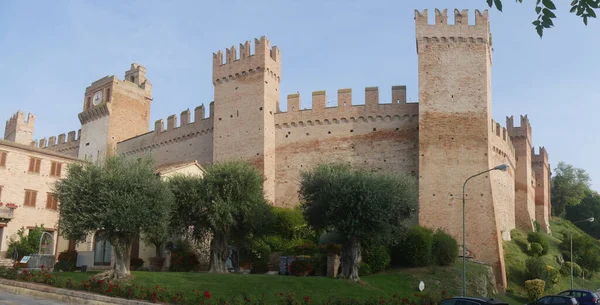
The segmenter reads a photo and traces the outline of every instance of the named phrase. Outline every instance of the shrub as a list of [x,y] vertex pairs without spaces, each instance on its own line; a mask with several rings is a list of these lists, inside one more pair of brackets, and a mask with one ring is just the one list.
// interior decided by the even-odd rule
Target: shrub
[[574,277],[578,277],[581,276],[582,272],[582,270],[580,266],[576,263],[566,262],[564,263],[563,263],[560,269],[560,273],[563,275],[570,275],[571,269],[571,264],[573,264],[573,273]]
[[76,264],[77,258],[77,252],[76,250],[68,251],[70,250],[66,250],[59,253],[57,260],[60,261],[66,261],[71,262],[74,264]]
[[530,301],[536,300],[540,298],[544,295],[545,286],[546,282],[540,279],[532,279],[534,280],[529,280],[525,281],[525,287],[527,291],[528,297]]
[[369,265],[371,270],[373,273],[385,270],[389,266],[391,262],[391,257],[388,248],[382,245],[378,245],[380,246],[375,246],[365,249],[363,257],[363,261]]
[[457,241],[453,237],[439,228],[433,236],[432,255],[432,261],[438,265],[443,266],[449,266],[453,264],[456,260],[458,256],[458,245]]
[[144,260],[140,258],[131,258],[130,261],[130,266],[131,270],[136,270],[144,264]]
[[543,235],[543,233],[537,232],[529,232],[527,238],[528,242],[532,243],[537,243],[541,245],[543,249],[541,255],[544,255],[548,253],[549,249],[549,244],[547,240]]
[[559,270],[558,269],[548,265],[546,268],[545,272],[544,277],[543,279],[552,286],[558,284],[561,278],[561,274]]
[[525,262],[526,268],[526,272],[525,274],[527,279],[530,280],[535,279],[539,279],[543,277],[546,271],[546,265],[544,261],[539,257],[529,257]]
[[313,267],[308,260],[295,260],[290,264],[290,268],[289,272],[290,274],[298,276],[299,275],[303,275],[309,273],[313,271]]
[[17,232],[18,239],[16,240],[11,237],[10,242],[9,240],[6,256],[8,258],[12,258],[15,251],[18,255],[18,261],[24,256],[36,253],[38,253],[39,242],[41,237],[44,230],[43,226],[39,227],[37,226],[33,229],[29,230],[28,234],[25,234],[25,228],[21,227]]
[[392,258],[396,264],[411,267],[428,266],[431,262],[431,252],[433,244],[433,230],[419,226],[413,226],[408,232],[405,238],[401,241],[399,245],[393,248]]
[[173,272],[179,272],[198,271],[200,263],[196,254],[188,250],[183,251],[171,252],[171,262],[169,270]]
[[359,266],[359,276],[363,276],[368,275],[372,273],[372,269],[370,265],[369,264],[365,262],[361,262]]
[[544,250],[542,245],[536,242],[532,242],[534,243],[531,243],[531,247],[529,251],[529,254],[532,256],[541,256]]
[[61,260],[63,261],[58,261],[54,266],[54,271],[57,272],[61,271],[66,272],[70,272],[74,271],[76,267],[76,263],[71,262],[66,260]]

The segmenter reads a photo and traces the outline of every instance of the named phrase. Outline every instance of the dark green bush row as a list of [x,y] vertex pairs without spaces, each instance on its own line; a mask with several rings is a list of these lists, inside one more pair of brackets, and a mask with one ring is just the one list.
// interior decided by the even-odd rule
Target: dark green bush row
[[446,266],[452,265],[456,260],[458,256],[458,242],[451,236],[439,228],[436,232],[428,228],[418,226],[414,226],[409,231],[406,237],[396,246],[392,248],[392,264],[400,266],[415,267],[435,265]]

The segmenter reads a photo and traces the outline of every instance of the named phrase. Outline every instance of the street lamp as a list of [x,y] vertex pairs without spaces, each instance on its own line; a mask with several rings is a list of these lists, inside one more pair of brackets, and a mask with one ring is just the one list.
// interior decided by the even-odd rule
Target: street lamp
[[[573,288],[573,260],[572,241],[572,232],[571,227],[569,227],[570,243],[570,258],[571,264],[570,269],[571,291]],[[591,217],[589,218],[573,222],[573,225],[580,222],[586,222],[584,221],[592,222],[594,221],[594,217]]]
[[466,179],[463,185],[462,200],[463,205],[462,216],[462,223],[463,227],[462,236],[463,241],[462,243],[463,271],[463,288],[462,286],[463,293],[463,297],[466,296],[466,240],[465,217],[465,188],[467,183],[470,179],[488,172],[495,170],[506,171],[509,166],[505,164],[502,164],[495,167],[482,172],[476,174]]

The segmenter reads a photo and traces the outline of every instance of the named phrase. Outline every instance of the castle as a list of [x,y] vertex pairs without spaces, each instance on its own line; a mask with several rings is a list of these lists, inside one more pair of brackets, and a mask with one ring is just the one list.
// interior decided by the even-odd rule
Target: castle
[[210,103],[207,117],[203,105],[195,108],[193,120],[189,109],[167,118],[166,127],[162,119],[154,122],[154,130],[148,130],[153,88],[143,66],[133,63],[122,80],[115,76],[108,76],[94,82],[85,90],[80,114],[81,130],[37,141],[32,140],[33,119],[24,120],[21,112],[6,123],[5,139],[73,157],[93,161],[112,153],[135,157],[151,154],[160,165],[194,160],[203,165],[233,159],[251,161],[265,176],[265,196],[273,205],[290,207],[298,204],[299,173],[324,162],[339,161],[374,170],[412,173],[419,181],[419,225],[444,229],[462,242],[462,186],[467,177],[501,164],[509,165],[508,172],[492,171],[471,180],[466,188],[467,248],[473,258],[493,266],[499,288],[505,288],[506,280],[502,241],[510,239],[510,231],[515,228],[532,231],[536,221],[544,231],[549,231],[550,205],[550,171],[547,151],[542,147],[536,153],[532,146],[532,130],[527,116],[520,116],[519,126],[515,125],[513,117],[507,117],[505,128],[491,117],[491,85],[492,43],[487,11],[475,11],[473,24],[468,23],[468,10],[454,10],[455,24],[448,24],[447,10],[435,9],[435,24],[428,24],[428,11],[415,11],[416,39],[418,59],[419,102],[406,102],[406,86],[395,86],[382,98],[377,87],[365,88],[365,101],[352,101],[352,89],[337,90],[337,107],[326,107],[326,91],[312,92],[312,109],[300,109],[300,94],[287,95],[287,112],[280,111],[281,52],[265,38],[255,39],[252,53],[250,41],[213,54],[214,101]]

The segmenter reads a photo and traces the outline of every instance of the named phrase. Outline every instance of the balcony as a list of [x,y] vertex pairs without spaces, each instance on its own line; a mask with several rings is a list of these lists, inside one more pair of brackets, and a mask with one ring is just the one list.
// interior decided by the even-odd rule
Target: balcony
[[11,208],[2,206],[1,208],[0,206],[0,223],[7,223],[14,218],[14,208]]

